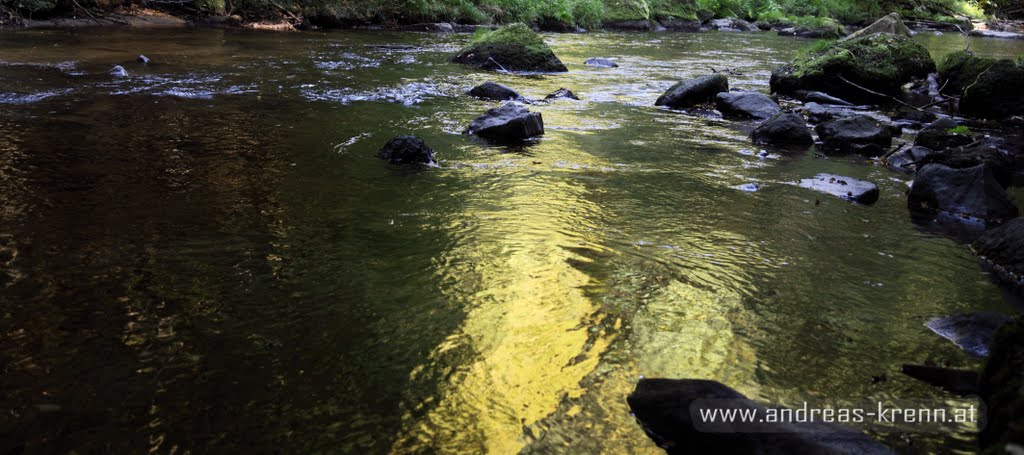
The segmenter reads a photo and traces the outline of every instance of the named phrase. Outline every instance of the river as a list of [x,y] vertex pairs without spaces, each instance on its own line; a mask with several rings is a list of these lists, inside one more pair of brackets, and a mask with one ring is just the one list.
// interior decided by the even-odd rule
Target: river
[[[0,410],[0,450],[24,447],[28,452],[322,452],[661,453],[631,417],[625,399],[639,377],[714,378],[758,400],[794,406],[811,399],[835,404],[895,398],[967,403],[899,374],[900,364],[933,361],[967,369],[981,365],[922,325],[930,317],[976,311],[1013,311],[964,244],[915,228],[906,210],[906,175],[855,160],[776,151],[762,158],[746,137],[754,124],[654,108],[656,97],[679,79],[730,68],[732,88],[766,91],[771,68],[791,59],[809,41],[760,33],[544,35],[570,72],[552,75],[493,74],[446,62],[470,36],[356,31],[285,33],[202,30],[83,29],[0,32]],[[495,147],[461,133],[472,119],[495,104],[465,96],[470,87],[492,79],[535,99],[564,86],[583,98],[530,106],[543,114],[547,133],[533,146]],[[797,187],[792,182],[825,171],[877,182],[882,198],[872,206],[851,204]],[[437,168],[394,168],[375,158],[375,151],[397,134],[417,134],[438,152]],[[901,452],[972,451],[972,427],[952,434],[875,435]],[[1024,53],[1024,41],[972,39],[972,51],[1009,58]],[[961,35],[917,36],[938,57],[964,46]],[[619,69],[585,67],[589,57],[616,58]],[[126,79],[106,75],[114,63],[127,68]],[[761,185],[757,193],[740,190],[746,182]]]

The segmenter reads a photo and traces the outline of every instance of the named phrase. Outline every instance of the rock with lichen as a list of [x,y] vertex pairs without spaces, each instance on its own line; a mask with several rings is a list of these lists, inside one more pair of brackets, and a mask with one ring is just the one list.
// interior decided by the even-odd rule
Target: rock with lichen
[[935,70],[935,64],[926,48],[905,35],[874,34],[837,42],[819,51],[808,53],[797,58],[794,62],[775,69],[772,74],[770,83],[773,93],[791,94],[801,90],[821,91],[853,102],[873,103],[885,100],[871,92],[892,96],[899,96],[903,85],[915,78],[923,78]]
[[475,36],[457,55],[452,58],[452,62],[467,64],[493,70],[502,69],[510,71],[567,72],[565,66],[545,43],[542,38],[525,24],[517,23],[502,27],[496,30]]
[[959,113],[966,115],[987,118],[1001,118],[1024,114],[1024,62],[1005,59],[1000,60],[976,56],[966,51],[959,51],[947,55],[938,68],[940,78],[946,81],[944,91],[948,94],[961,96],[959,104]]

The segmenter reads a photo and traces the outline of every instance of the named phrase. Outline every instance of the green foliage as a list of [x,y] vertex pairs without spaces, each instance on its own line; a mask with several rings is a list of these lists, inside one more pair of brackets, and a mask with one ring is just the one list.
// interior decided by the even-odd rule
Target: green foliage
[[959,125],[955,127],[947,129],[947,132],[951,134],[958,135],[969,136],[973,136],[973,132],[965,125]]
[[214,15],[222,15],[226,13],[225,0],[195,0],[196,9],[202,13]]
[[3,0],[0,4],[3,6],[30,16],[37,13],[44,13],[55,9],[59,6],[56,0]]

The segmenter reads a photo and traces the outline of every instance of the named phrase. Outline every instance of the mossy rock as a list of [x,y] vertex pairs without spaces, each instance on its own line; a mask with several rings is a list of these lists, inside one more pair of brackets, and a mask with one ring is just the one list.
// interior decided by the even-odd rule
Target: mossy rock
[[825,49],[798,57],[793,63],[774,69],[770,82],[773,93],[791,94],[799,90],[821,91],[850,101],[871,103],[884,100],[847,82],[884,94],[895,96],[900,94],[902,85],[916,78],[922,78],[935,70],[935,64],[926,48],[908,37],[888,34],[874,34],[835,43]]
[[1005,446],[1009,443],[1024,445],[1024,320],[1017,318],[1001,326],[990,346],[990,355],[981,375],[980,394],[982,401],[987,407],[986,412],[987,424],[980,434],[979,441],[984,454],[1006,454]]
[[990,58],[978,57],[966,51],[958,51],[949,54],[940,62],[937,69],[941,79],[947,81],[943,89],[944,93],[958,96],[963,94],[963,89],[968,85],[976,80],[979,75],[989,69],[997,60]]
[[1001,118],[1024,114],[1024,67],[1021,63],[1005,59],[1001,60],[976,56],[965,51],[960,51],[949,54],[938,67],[940,77],[945,81],[944,93],[961,96],[959,110],[960,114],[988,118]]
[[503,69],[511,71],[566,72],[567,68],[555,55],[538,34],[523,23],[515,23],[474,37],[457,55],[452,58],[452,62],[467,64],[489,69]]

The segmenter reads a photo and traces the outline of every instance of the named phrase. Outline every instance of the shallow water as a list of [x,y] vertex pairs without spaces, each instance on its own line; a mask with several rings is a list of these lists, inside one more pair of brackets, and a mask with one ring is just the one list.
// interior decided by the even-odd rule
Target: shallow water
[[[3,362],[0,449],[24,446],[31,452],[156,452],[265,450],[370,453],[428,451],[659,453],[631,417],[624,399],[640,376],[718,379],[756,399],[793,405],[812,399],[836,405],[897,398],[966,404],[899,374],[900,364],[932,360],[970,369],[980,365],[922,325],[932,316],[983,310],[1012,312],[965,245],[915,229],[905,207],[906,176],[855,160],[773,150],[763,159],[745,137],[754,124],[653,108],[656,97],[679,78],[734,67],[731,87],[765,91],[771,68],[792,58],[807,41],[764,34],[624,34],[546,35],[571,72],[558,75],[490,74],[445,62],[469,36],[371,32],[265,33],[212,30],[121,31],[107,30],[3,32],[0,38],[0,357]],[[526,147],[494,147],[460,134],[471,119],[495,103],[468,98],[463,92],[486,79],[504,83],[535,99],[566,86],[583,99],[530,106],[543,114],[548,134]],[[793,183],[822,171],[877,181],[883,194],[874,206],[854,205],[800,188]],[[417,133],[438,152],[439,168],[392,168],[372,156],[390,136]],[[903,452],[972,451],[971,427],[952,434],[876,435]],[[1021,42],[973,39],[972,49],[985,55],[1020,56]],[[919,35],[937,57],[962,47],[962,37]],[[615,57],[621,68],[599,69],[581,65],[589,57]],[[105,73],[112,64],[124,64],[131,77],[115,80]],[[133,61],[138,53],[153,59],[147,67]],[[739,189],[747,182],[762,186],[756,193]]]

